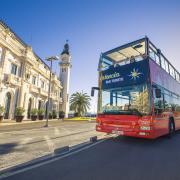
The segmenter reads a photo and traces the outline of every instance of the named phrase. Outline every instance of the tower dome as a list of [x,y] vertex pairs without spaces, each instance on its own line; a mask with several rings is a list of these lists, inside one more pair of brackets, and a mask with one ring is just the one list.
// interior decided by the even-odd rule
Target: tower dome
[[70,54],[69,49],[68,39],[67,41],[66,39],[66,45],[65,43],[64,48],[61,54],[61,55],[65,54],[69,55]]

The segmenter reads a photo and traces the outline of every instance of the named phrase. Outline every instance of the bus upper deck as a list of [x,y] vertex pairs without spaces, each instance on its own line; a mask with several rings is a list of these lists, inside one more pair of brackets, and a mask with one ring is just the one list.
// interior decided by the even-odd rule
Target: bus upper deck
[[102,53],[99,62],[99,71],[101,71],[105,70],[109,68],[109,66],[124,65],[130,63],[134,61],[140,61],[145,59],[148,57],[155,62],[163,69],[169,74],[177,81],[180,82],[180,74],[177,70],[168,60],[163,54],[160,49],[159,49],[149,40],[150,39],[146,37],[141,39],[140,39],[124,45],[113,49],[109,51]]

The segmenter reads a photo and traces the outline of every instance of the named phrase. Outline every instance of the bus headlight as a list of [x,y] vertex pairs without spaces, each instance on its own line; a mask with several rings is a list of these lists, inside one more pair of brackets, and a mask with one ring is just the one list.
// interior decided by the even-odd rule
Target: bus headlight
[[149,126],[140,126],[140,130],[151,130],[151,127]]
[[96,126],[101,126],[102,125],[99,121],[98,123],[97,121]]

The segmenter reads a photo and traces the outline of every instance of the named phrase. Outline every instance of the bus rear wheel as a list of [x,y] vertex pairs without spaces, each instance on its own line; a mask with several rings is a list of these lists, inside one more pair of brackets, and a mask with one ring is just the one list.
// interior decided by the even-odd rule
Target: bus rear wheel
[[175,131],[175,125],[173,119],[170,119],[169,124],[169,135],[168,133],[169,137],[172,137]]

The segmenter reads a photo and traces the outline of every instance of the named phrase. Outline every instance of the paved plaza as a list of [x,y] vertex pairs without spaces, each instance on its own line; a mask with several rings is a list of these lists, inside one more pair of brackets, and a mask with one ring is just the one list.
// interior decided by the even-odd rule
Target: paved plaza
[[100,138],[104,136],[104,133],[99,133],[95,131],[95,123],[86,121],[82,122],[65,122],[58,120],[49,121],[49,128],[44,128],[45,121],[41,121],[18,124],[10,125],[6,125],[0,126],[0,170],[1,170],[26,162],[30,161],[39,157],[41,157],[54,152],[54,149],[59,148],[65,146],[73,146],[88,141],[91,136],[97,136]]

